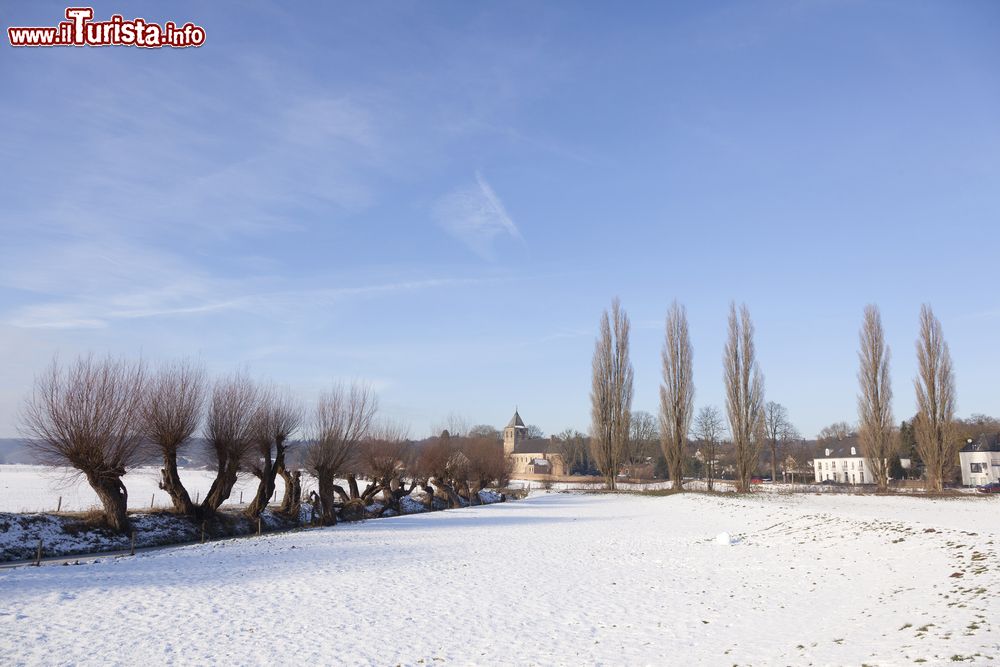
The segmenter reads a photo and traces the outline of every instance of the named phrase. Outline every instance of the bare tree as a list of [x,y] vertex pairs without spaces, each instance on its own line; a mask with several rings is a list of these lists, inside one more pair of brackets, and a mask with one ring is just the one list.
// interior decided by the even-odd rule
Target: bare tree
[[219,380],[213,388],[206,421],[205,435],[209,448],[216,458],[216,476],[201,506],[201,512],[214,513],[229,497],[238,478],[238,474],[247,461],[254,444],[254,433],[261,395],[259,387],[248,377],[240,372]]
[[481,504],[479,492],[493,484],[505,486],[509,480],[513,465],[511,459],[505,455],[501,445],[487,438],[468,438],[460,446],[468,461],[467,471],[468,479],[471,483],[469,491],[469,502],[474,505]]
[[625,461],[630,464],[641,464],[656,456],[656,451],[660,446],[660,434],[657,419],[649,413],[644,411],[633,411],[630,420],[630,432]]
[[755,358],[755,347],[753,339],[754,328],[749,311],[745,304],[741,306],[738,317],[735,303],[730,306],[728,339],[725,348],[724,364],[725,368],[726,405],[734,447],[737,489],[741,492],[749,491],[751,477],[758,462],[763,432],[763,404],[764,398],[763,379]]
[[128,496],[122,477],[140,461],[142,446],[142,405],[145,370],[141,362],[130,362],[109,358],[98,360],[91,356],[80,358],[63,369],[55,360],[48,370],[36,379],[33,393],[26,402],[22,418],[22,430],[28,438],[26,445],[42,463],[72,467],[85,477],[101,501],[106,521],[111,529],[121,532],[128,530],[127,502]]
[[259,480],[257,492],[245,512],[252,517],[259,517],[274,494],[276,477],[281,473],[285,484],[285,489],[282,507],[288,506],[290,511],[294,505],[294,498],[296,494],[294,477],[286,470],[285,463],[288,439],[300,426],[302,419],[301,408],[290,394],[273,388],[262,389],[254,420],[252,438],[254,450],[248,466],[250,470]]
[[817,440],[821,443],[833,442],[843,440],[858,434],[856,427],[845,421],[839,421],[825,427],[818,433]]
[[629,360],[629,340],[630,324],[628,316],[622,309],[619,299],[615,298],[612,304],[611,320],[606,310],[602,318],[600,334],[595,346],[591,397],[592,405],[592,434],[590,443],[592,460],[604,476],[609,489],[614,490],[616,486],[616,477],[621,466],[628,441],[633,390],[633,369]]
[[432,484],[436,484],[441,491],[441,499],[449,506],[453,506],[457,495],[447,482],[451,472],[449,464],[456,450],[455,443],[447,430],[443,430],[440,435],[432,438],[421,449],[416,459],[414,467],[414,476],[418,485],[424,492],[424,501],[426,509],[433,509],[433,499],[439,495]]
[[890,375],[890,350],[886,344],[879,309],[874,304],[865,307],[863,326],[859,335],[859,369],[858,376],[860,387],[858,403],[861,449],[871,470],[879,491],[886,491],[888,487],[890,465],[896,449],[896,442],[891,404],[892,394]]
[[171,499],[175,512],[194,516],[196,508],[179,477],[177,460],[178,454],[189,442],[201,423],[206,393],[206,382],[204,368],[186,360],[161,366],[147,384],[142,409],[144,435],[158,451],[162,459],[161,479],[158,487],[167,492]]
[[538,426],[534,424],[529,424],[526,428],[526,434],[529,439],[540,439],[545,437],[544,431]]
[[784,443],[798,436],[798,432],[792,424],[789,418],[787,409],[782,405],[772,401],[765,403],[764,412],[764,432],[770,451],[771,479],[777,482],[777,471],[779,458],[779,450]]
[[468,432],[468,436],[474,438],[489,438],[499,442],[503,442],[503,436],[500,430],[496,429],[493,425],[481,424],[472,427]]
[[412,492],[417,482],[412,478],[408,489],[403,476],[412,464],[412,446],[407,437],[407,428],[393,422],[384,421],[371,427],[369,435],[362,444],[362,471],[372,481],[362,499],[368,504],[378,493],[382,493],[384,501],[382,513],[392,509],[397,515],[402,512],[400,502],[402,498]]
[[587,475],[592,468],[589,456],[589,448],[586,435],[572,428],[568,428],[557,435],[556,450],[561,456],[566,466],[567,473],[571,475],[582,472]]
[[724,421],[719,410],[713,406],[705,406],[699,411],[694,423],[694,435],[703,445],[705,449],[705,467],[708,490],[713,490],[716,471],[717,448],[725,433]]
[[930,307],[925,304],[921,310],[920,336],[917,342],[918,376],[914,381],[918,408],[915,426],[918,451],[925,465],[928,490],[938,491],[942,490],[947,472],[953,464],[962,443],[954,434],[955,390],[954,374],[949,349],[944,339],[940,322],[935,317]]
[[689,336],[685,308],[674,301],[667,315],[665,339],[662,355],[663,382],[660,387],[660,407],[661,443],[674,490],[683,490],[684,455],[687,436],[693,414],[694,387],[693,382],[693,352]]
[[319,398],[313,429],[313,436],[306,455],[307,465],[316,477],[322,511],[321,519],[324,525],[335,525],[337,521],[335,506],[335,477],[348,471],[354,472],[359,464],[359,445],[369,433],[377,408],[377,397],[367,384],[353,383],[348,389],[339,384]]

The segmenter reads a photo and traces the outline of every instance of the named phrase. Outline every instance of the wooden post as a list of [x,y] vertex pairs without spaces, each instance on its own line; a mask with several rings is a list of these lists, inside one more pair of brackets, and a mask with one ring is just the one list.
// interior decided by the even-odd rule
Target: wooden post
[[259,515],[257,521],[257,536],[260,537],[262,533],[262,519]]
[[133,556],[135,555],[136,531],[134,529],[131,533],[131,540],[130,555]]
[[43,542],[41,538],[39,538],[38,543],[36,554],[36,557],[34,565],[39,567],[42,556]]
[[200,490],[196,492],[196,499],[195,504],[199,504],[200,500]]
[[155,492],[151,497],[151,500],[150,509],[153,509],[154,505],[155,496]]
[[206,532],[206,525],[205,521],[202,522],[201,537],[201,542],[203,543],[205,542]]
[[57,513],[59,513],[61,510],[61,506],[62,498],[61,494],[58,499],[57,509]]
[[243,502],[243,491],[241,491],[240,494],[240,500],[239,502],[242,506]]

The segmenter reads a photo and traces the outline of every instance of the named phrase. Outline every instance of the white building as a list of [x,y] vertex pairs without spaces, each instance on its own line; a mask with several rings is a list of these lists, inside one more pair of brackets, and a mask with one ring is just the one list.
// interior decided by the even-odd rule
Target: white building
[[856,438],[848,438],[826,446],[814,459],[815,482],[819,483],[828,480],[840,483],[857,484],[873,484],[875,480],[864,458],[861,454]]
[[962,480],[962,484],[966,486],[977,486],[1000,480],[1000,436],[995,434],[991,436],[982,435],[976,441],[968,443],[959,453]]

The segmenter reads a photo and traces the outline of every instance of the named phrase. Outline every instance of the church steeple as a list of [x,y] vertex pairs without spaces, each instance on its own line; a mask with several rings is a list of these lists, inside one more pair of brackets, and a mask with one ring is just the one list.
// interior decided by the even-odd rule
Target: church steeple
[[527,439],[527,429],[516,408],[515,413],[507,425],[504,430],[504,450],[505,454],[512,454],[517,444]]

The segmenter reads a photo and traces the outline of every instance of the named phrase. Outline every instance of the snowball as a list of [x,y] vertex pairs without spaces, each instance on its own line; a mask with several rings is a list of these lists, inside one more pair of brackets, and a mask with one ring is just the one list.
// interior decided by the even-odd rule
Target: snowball
[[719,533],[715,539],[716,544],[729,546],[734,543],[729,533],[723,532],[724,533]]

